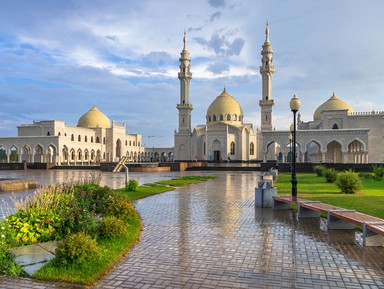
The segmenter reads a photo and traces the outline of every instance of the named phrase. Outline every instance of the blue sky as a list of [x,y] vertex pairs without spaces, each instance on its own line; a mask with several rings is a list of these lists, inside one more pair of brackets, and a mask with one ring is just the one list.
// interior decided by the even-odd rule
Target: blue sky
[[187,32],[193,78],[191,82],[192,125],[204,124],[206,111],[209,105],[226,85],[227,90],[242,106],[245,116],[244,121],[259,128],[260,116],[258,102],[261,97],[261,78],[259,72],[261,46],[265,39],[265,23],[269,20],[270,38],[274,51],[275,74],[273,79],[274,125],[277,129],[288,129],[292,119],[288,101],[296,93],[303,104],[300,110],[303,121],[313,120],[313,111],[334,93],[358,111],[384,110],[384,16],[384,2],[380,0],[361,1],[355,0],[320,1],[308,0],[297,1],[213,0],[178,1],[174,0],[86,0],[82,1],[60,0],[2,0],[0,12],[0,136],[16,136],[16,125],[42,120],[62,120],[71,125],[76,125],[80,116],[95,105],[109,117],[119,123],[126,122],[129,133],[141,133],[146,146],[173,146],[173,134],[178,122],[179,81],[177,77],[184,28]]

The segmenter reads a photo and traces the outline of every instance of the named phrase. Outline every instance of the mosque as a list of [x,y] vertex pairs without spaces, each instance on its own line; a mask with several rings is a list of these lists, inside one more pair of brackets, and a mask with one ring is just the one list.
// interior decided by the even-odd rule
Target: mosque
[[[180,83],[180,103],[176,105],[179,112],[179,127],[174,136],[174,159],[178,161],[188,161],[195,160],[216,161],[229,160],[246,162],[257,161],[270,161],[289,162],[292,157],[291,131],[276,131],[273,127],[273,114],[274,100],[272,94],[272,77],[275,70],[273,60],[273,51],[269,36],[269,28],[267,23],[265,34],[266,38],[262,46],[260,71],[262,79],[262,96],[259,102],[261,112],[260,127],[255,131],[252,124],[243,123],[244,115],[240,104],[224,89],[222,93],[216,97],[207,110],[206,117],[206,124],[199,125],[192,130],[191,123],[191,113],[193,108],[190,99],[189,87],[192,76],[190,65],[191,58],[186,46],[187,41],[184,33],[184,45],[180,59],[180,69],[178,76]],[[339,98],[334,93],[330,98],[318,107],[314,113],[313,121],[303,122],[299,114],[297,122],[296,158],[298,162],[325,163],[365,163],[372,162],[379,163],[384,161],[384,149],[382,145],[384,134],[384,112],[354,112],[353,108]]]
[[1,158],[3,162],[51,163],[57,165],[95,165],[104,162],[111,162],[118,161],[123,155],[128,157],[128,161],[133,162],[141,162],[150,161],[159,157],[156,151],[152,150],[146,150],[142,143],[142,135],[138,134],[126,134],[126,123],[120,124],[113,122],[94,105],[90,110],[81,116],[78,121],[77,126],[67,125],[64,121],[53,120],[33,122],[32,124],[23,124],[17,127],[19,136],[15,137],[0,138],[0,146]]
[[[255,131],[253,124],[243,122],[244,118],[242,107],[225,88],[213,101],[207,109],[205,124],[199,125],[192,129],[191,122],[193,108],[190,96],[190,83],[192,76],[190,64],[191,60],[187,45],[186,33],[183,40],[184,45],[180,55],[180,69],[178,76],[180,83],[180,100],[176,107],[178,111],[178,128],[174,134],[174,148],[146,148],[142,143],[142,134],[127,134],[126,123],[118,124],[112,121],[95,106],[79,118],[77,126],[68,125],[64,122],[56,120],[40,121],[18,126],[18,136],[0,138],[0,162],[50,163],[61,166],[68,165],[95,165],[105,162],[118,162],[124,155],[129,162],[178,161],[211,161],[266,162],[270,161],[289,162],[292,157],[292,144],[290,140],[291,131],[276,131],[273,126],[273,114],[274,100],[272,94],[272,78],[275,71],[272,46],[269,37],[269,28],[267,23],[265,34],[265,41],[262,46],[260,71],[262,79],[262,96],[259,102],[261,119],[260,124]],[[382,145],[384,134],[384,111],[355,112],[352,107],[337,97],[334,93],[331,97],[317,108],[311,121],[303,122],[299,114],[297,124],[296,158],[298,162],[325,163],[379,163],[384,161],[384,149]]]

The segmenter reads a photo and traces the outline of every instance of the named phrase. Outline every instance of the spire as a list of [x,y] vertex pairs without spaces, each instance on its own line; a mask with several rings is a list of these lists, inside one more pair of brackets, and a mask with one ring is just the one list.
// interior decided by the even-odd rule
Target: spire
[[184,30],[184,35],[183,39],[184,45],[183,50],[186,50],[187,37],[186,36],[186,30]]
[[265,33],[266,34],[266,38],[265,42],[269,42],[269,26],[268,21],[267,19]]

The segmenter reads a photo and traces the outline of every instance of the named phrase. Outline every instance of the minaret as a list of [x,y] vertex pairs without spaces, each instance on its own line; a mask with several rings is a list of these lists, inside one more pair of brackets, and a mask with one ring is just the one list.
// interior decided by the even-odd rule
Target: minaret
[[190,71],[190,55],[188,51],[186,46],[187,42],[186,32],[184,32],[184,39],[183,37],[184,46],[179,58],[180,64],[180,70],[178,74],[178,77],[180,81],[180,103],[176,106],[179,112],[179,127],[177,131],[175,129],[174,140],[174,160],[179,161],[192,161],[192,142],[191,119],[191,112],[193,109],[192,104],[190,104],[190,81],[192,78],[192,74]]
[[194,109],[190,103],[190,81],[192,78],[192,74],[190,71],[190,55],[186,47],[187,42],[186,33],[184,31],[184,39],[183,37],[184,46],[179,58],[180,64],[180,72],[178,73],[178,77],[180,81],[180,103],[176,105],[179,112],[179,126],[178,133],[191,133],[191,111]]
[[263,44],[261,53],[262,57],[261,60],[262,64],[260,67],[260,71],[262,78],[262,98],[259,102],[259,106],[261,107],[261,131],[271,131],[273,126],[272,121],[272,110],[274,105],[274,101],[272,95],[272,76],[275,70],[273,63],[273,53],[272,46],[269,40],[269,27],[267,22],[265,31],[266,37],[264,44]]

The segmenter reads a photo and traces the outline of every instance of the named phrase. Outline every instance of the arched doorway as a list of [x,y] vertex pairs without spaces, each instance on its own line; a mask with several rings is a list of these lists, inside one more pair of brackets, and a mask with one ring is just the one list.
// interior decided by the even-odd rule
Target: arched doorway
[[342,158],[341,145],[340,143],[334,140],[327,144],[326,161],[332,163],[340,163],[342,162]]
[[119,138],[116,142],[116,155],[117,161],[120,160],[121,156],[121,141]]
[[314,141],[312,141],[308,143],[306,147],[305,160],[307,162],[314,163],[318,163],[322,161],[322,155],[319,142]]
[[210,159],[216,162],[218,162],[222,161],[221,142],[217,139],[215,139],[212,143],[212,148],[211,150],[212,154],[210,155]]

